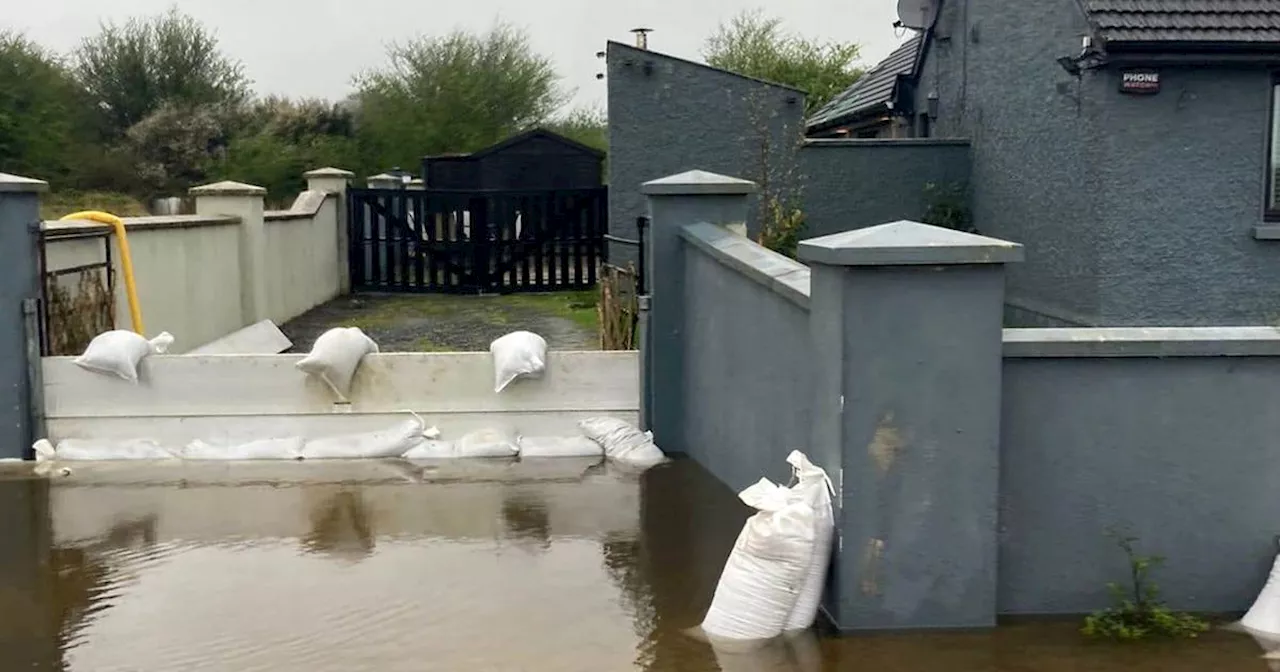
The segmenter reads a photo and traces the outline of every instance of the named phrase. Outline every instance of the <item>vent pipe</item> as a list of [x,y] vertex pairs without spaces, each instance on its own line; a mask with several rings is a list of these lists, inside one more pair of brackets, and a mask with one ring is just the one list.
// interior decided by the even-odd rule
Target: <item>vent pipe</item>
[[647,34],[653,31],[652,29],[646,28],[633,28],[630,32],[634,33],[636,37],[635,41],[637,49],[648,50],[648,43]]

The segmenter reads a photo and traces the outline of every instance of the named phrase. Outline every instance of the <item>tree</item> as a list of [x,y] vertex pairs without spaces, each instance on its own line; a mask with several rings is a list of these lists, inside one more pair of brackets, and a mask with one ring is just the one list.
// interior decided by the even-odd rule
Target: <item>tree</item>
[[196,20],[172,8],[167,13],[146,19],[131,18],[123,27],[105,22],[98,34],[84,40],[74,55],[76,77],[104,114],[109,137],[120,138],[131,128],[165,106],[190,107],[205,105],[235,106],[246,100],[251,92],[242,65],[221,53],[215,35]]
[[608,144],[607,120],[604,113],[596,107],[584,107],[575,109],[563,116],[551,120],[544,125],[552,131],[586,145],[606,152]]
[[17,33],[0,31],[0,171],[27,175],[44,179],[60,179],[71,169],[70,147],[83,137],[87,124],[86,101],[71,75],[56,56]]
[[812,112],[857,81],[863,72],[856,64],[860,49],[855,43],[821,42],[808,39],[785,30],[780,18],[766,16],[757,10],[740,13],[729,22],[720,24],[716,32],[705,41],[703,56],[709,65],[748,76],[797,87],[807,92],[806,112]]
[[474,151],[546,120],[566,99],[558,86],[559,78],[549,58],[533,51],[526,32],[501,22],[482,35],[459,30],[440,37],[422,37],[406,43],[391,45],[388,51],[389,63],[383,68],[356,77],[360,105],[357,119],[362,135],[375,145],[380,160],[389,165],[416,165],[424,154]]

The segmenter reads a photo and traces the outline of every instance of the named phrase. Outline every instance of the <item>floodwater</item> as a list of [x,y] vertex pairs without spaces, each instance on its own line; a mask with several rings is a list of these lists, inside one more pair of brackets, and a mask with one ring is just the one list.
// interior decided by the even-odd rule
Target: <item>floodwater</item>
[[421,466],[401,462],[73,466],[72,474],[45,479],[13,471],[0,480],[0,669],[88,672],[216,671],[591,671],[767,672],[870,671],[1266,671],[1280,668],[1246,635],[1218,630],[1193,641],[1134,645],[1085,643],[1074,621],[1009,624],[988,632],[835,637],[811,634],[748,651],[718,651],[685,632],[702,619],[724,561],[747,511],[730,492],[690,461],[675,461],[640,475],[572,459],[535,462],[467,461]]

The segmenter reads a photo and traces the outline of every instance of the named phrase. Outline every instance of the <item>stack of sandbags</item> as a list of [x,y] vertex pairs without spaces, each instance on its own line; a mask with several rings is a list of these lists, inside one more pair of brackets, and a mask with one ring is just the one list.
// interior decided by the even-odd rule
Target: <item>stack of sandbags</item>
[[702,624],[702,629],[710,638],[728,640],[759,640],[775,638],[785,632],[808,628],[816,617],[826,574],[834,525],[830,485],[825,472],[796,450],[788,459],[798,482],[788,489],[764,478],[740,493],[741,500],[758,511],[744,525],[719,580],[711,606]]

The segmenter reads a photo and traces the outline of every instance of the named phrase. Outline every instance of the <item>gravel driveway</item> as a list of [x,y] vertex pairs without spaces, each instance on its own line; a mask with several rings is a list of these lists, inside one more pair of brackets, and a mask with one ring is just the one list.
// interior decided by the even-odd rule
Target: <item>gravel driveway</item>
[[590,290],[581,292],[487,296],[368,294],[344,296],[317,307],[281,326],[282,331],[295,343],[292,352],[307,352],[318,336],[328,329],[339,326],[358,326],[377,342],[382,352],[426,351],[439,352],[486,351],[493,340],[514,330],[528,330],[543,336],[552,350],[599,350],[598,321],[596,310],[597,292]]

